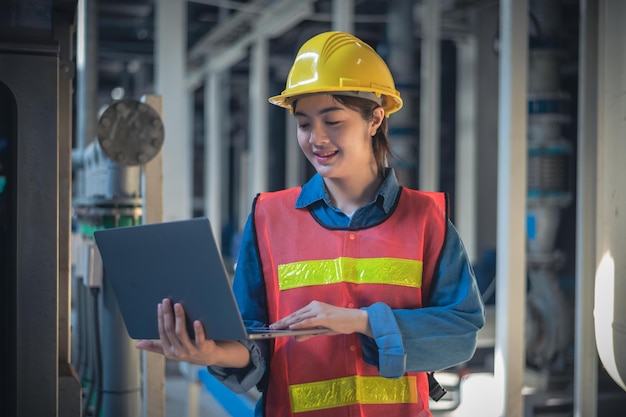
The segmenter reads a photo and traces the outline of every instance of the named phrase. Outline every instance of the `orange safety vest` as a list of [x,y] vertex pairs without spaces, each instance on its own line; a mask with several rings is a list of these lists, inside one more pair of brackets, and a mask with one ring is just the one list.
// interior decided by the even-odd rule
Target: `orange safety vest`
[[[444,241],[447,218],[445,194],[429,193],[402,188],[398,202],[390,216],[371,226],[354,230],[323,227],[307,209],[293,209],[301,188],[293,188],[277,192],[258,194],[254,206],[254,225],[266,288],[268,318],[271,323],[316,300],[337,306],[352,308],[366,307],[380,301],[395,309],[420,309],[428,293]],[[300,343],[289,337],[277,338],[272,343],[268,385],[265,394],[265,416],[335,417],[342,416],[432,416],[428,410],[429,388],[426,374],[408,372],[398,379],[381,377],[376,367],[365,363],[358,334],[318,336]]]

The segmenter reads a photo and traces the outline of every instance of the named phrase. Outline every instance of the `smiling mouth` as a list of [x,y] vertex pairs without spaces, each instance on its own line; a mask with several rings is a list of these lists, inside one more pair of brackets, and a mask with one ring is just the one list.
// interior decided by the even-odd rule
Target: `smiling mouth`
[[338,154],[339,151],[335,150],[336,151],[320,153],[315,153],[316,158],[319,160],[323,161],[328,159],[332,157],[337,154]]

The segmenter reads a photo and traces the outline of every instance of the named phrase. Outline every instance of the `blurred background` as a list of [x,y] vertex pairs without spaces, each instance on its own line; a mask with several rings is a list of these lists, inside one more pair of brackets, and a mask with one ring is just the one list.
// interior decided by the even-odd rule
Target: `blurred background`
[[0,267],[3,321],[8,348],[3,364],[5,416],[251,416],[258,391],[235,396],[198,367],[176,364],[137,351],[127,334],[93,242],[94,230],[206,216],[211,220],[227,267],[233,272],[241,231],[256,193],[301,185],[314,173],[297,146],[294,121],[288,111],[268,104],[267,98],[281,92],[298,47],[311,36],[330,29],[351,32],[372,46],[387,62],[404,101],[403,109],[390,117],[390,141],[395,157],[390,161],[404,186],[449,193],[453,220],[471,258],[486,306],[487,326],[479,333],[478,348],[472,361],[435,374],[449,393],[431,407],[438,416],[621,416],[626,402],[625,274],[626,200],[624,185],[626,68],[625,2],[615,0],[4,0],[0,5]]

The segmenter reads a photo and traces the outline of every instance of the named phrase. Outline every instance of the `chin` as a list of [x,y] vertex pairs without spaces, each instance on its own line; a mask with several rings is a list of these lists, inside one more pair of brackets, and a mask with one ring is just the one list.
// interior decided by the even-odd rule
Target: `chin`
[[339,179],[340,177],[331,171],[327,170],[317,170],[317,172],[322,178],[327,179]]

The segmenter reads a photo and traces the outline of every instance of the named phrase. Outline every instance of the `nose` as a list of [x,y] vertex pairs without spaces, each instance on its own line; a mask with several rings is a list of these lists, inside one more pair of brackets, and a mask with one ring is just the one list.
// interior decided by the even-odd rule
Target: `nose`
[[328,142],[328,137],[327,139],[326,133],[322,126],[320,126],[320,123],[313,123],[311,127],[309,138],[309,143],[313,145],[318,146]]

